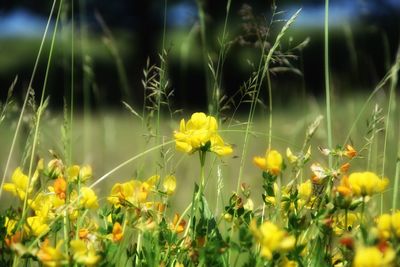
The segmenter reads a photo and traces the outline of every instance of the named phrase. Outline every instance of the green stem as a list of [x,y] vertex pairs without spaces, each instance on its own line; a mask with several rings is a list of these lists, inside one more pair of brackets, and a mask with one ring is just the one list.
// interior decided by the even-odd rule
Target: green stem
[[69,164],[72,164],[72,156],[73,150],[72,145],[73,135],[72,137],[73,127],[73,122],[74,102],[74,80],[75,82],[74,73],[74,43],[74,0],[71,0],[71,76],[70,101],[70,127],[69,132],[70,130],[69,145],[69,153],[68,151],[69,160],[68,158]]
[[[390,87],[390,93],[389,98],[388,109],[386,119],[386,127],[385,132],[383,153],[382,166],[381,174],[382,180],[385,175],[386,157],[386,153],[389,134],[389,128],[391,121],[391,115],[393,111],[395,114],[395,110],[392,111],[392,108],[395,109],[395,104],[396,98],[395,91],[397,84],[397,79],[398,67],[397,68],[393,68],[391,69],[392,71]],[[384,193],[383,191],[380,195],[380,214],[382,214],[384,209]],[[395,66],[398,66],[397,63]],[[398,55],[398,59],[400,58]]]
[[[325,20],[324,25],[325,23],[324,32],[324,57],[325,65],[324,63],[325,75],[325,81],[326,103],[326,107],[327,125],[328,145],[329,149],[333,148],[332,132],[331,109],[331,95],[330,84],[329,61],[329,0],[325,0]],[[331,153],[329,156],[329,167],[332,168],[333,159]]]
[[28,175],[29,179],[27,189],[26,187],[24,202],[22,212],[21,221],[23,222],[27,213],[28,191],[30,187],[33,170],[34,161],[35,157],[36,147],[38,143],[39,135],[39,128],[41,120],[43,109],[44,111],[44,105],[45,95],[49,73],[54,47],[58,25],[59,20],[62,7],[63,0],[60,0],[59,6],[52,37],[50,49],[48,58],[47,63],[45,75],[43,83],[42,92],[40,102],[37,113],[34,136],[32,145],[30,161]]
[[365,207],[365,198],[363,195],[362,200],[361,212],[360,219],[360,224],[364,223],[363,222]]

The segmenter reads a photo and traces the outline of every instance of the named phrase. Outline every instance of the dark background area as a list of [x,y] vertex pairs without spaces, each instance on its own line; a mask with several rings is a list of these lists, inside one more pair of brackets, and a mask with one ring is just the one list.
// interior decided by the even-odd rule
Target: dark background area
[[[164,22],[164,1],[100,1],[88,0],[75,3],[75,87],[78,106],[84,102],[84,86],[90,89],[88,100],[92,107],[121,106],[121,99],[135,105],[141,105],[143,100],[143,89],[141,82],[147,58],[154,64],[159,64],[158,55],[161,51]],[[384,75],[395,57],[399,43],[400,21],[400,1],[395,0],[332,1],[330,9],[330,55],[333,90],[336,95],[358,92],[369,92]],[[300,51],[292,51],[291,66],[301,71],[303,76],[292,72],[273,73],[272,77],[275,103],[286,104],[289,95],[293,99],[302,94],[322,97],[324,90],[323,47],[323,21],[324,1],[307,0],[277,1],[278,11],[286,11],[274,17],[277,21],[271,25],[269,41],[274,41],[285,20],[289,18],[298,8],[302,8],[302,12],[282,43],[280,51],[288,51],[309,37],[309,44]],[[175,93],[173,104],[180,108],[204,108],[207,100],[205,78],[198,24],[198,13],[196,1],[169,1],[167,7],[165,47],[168,51],[168,75]],[[16,89],[17,97],[21,100],[27,87],[52,1],[27,1],[2,1],[0,5],[0,77],[1,99],[5,98],[9,86],[16,75],[20,77]],[[227,95],[232,95],[250,75],[252,68],[248,62],[258,63],[260,52],[251,39],[244,45],[238,41],[245,33],[240,9],[246,4],[250,5],[256,18],[267,26],[271,19],[271,4],[266,1],[232,1],[228,24],[228,32],[231,43],[223,72],[223,88]],[[61,109],[64,95],[69,95],[71,66],[70,27],[70,1],[65,1],[65,14],[60,26],[60,35],[57,39],[47,92],[51,95],[51,107]],[[205,0],[207,48],[211,59],[216,60],[219,47],[217,39],[221,37],[226,7],[225,1]],[[115,58],[103,40],[107,35],[95,14],[102,18],[111,32],[124,68],[129,94],[124,93],[121,75],[117,70]],[[49,37],[33,86],[38,96],[42,86],[49,44]],[[82,70],[89,67],[89,72]]]

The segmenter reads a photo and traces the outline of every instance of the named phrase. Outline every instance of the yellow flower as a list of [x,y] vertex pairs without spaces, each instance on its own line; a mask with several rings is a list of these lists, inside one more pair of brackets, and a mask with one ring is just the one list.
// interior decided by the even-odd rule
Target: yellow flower
[[223,139],[218,135],[217,130],[218,127],[216,119],[212,116],[208,116],[202,112],[198,112],[192,114],[191,118],[186,124],[183,118],[180,123],[180,127],[179,131],[174,131],[174,136],[176,145],[176,149],[183,152],[191,154],[209,145],[209,150],[215,153],[220,156],[228,155],[228,154],[232,153],[232,148],[224,143]]
[[355,267],[379,267],[390,266],[390,263],[394,260],[395,256],[395,253],[393,249],[389,248],[384,252],[382,252],[376,247],[361,247],[357,249],[356,254],[354,258],[353,265]]
[[[14,195],[19,197],[22,200],[24,200],[28,185],[29,181],[28,176],[23,173],[19,167],[13,172],[12,177],[12,183],[5,183],[3,187],[4,190],[10,192]],[[28,191],[28,194],[31,190],[31,187]]]
[[382,214],[377,220],[377,226],[379,233],[380,237],[384,239],[388,239],[393,236],[400,237],[400,211],[397,212],[391,215],[389,214]]
[[279,175],[281,171],[283,162],[282,156],[281,155],[278,151],[274,150],[267,150],[265,157],[254,157],[253,160],[254,164],[263,170],[267,171],[268,172],[273,175]]
[[348,226],[345,226],[346,222],[345,221],[345,214],[341,214],[336,218],[334,220],[334,224],[333,231],[334,231],[336,235],[340,236],[350,228],[351,229],[355,229],[359,227],[359,214],[355,213],[348,212],[347,225]]
[[122,240],[123,236],[123,229],[119,222],[115,222],[113,226],[112,235],[112,239],[114,242],[118,242]]
[[87,209],[91,209],[90,208],[94,209],[99,207],[96,194],[95,193],[91,188],[87,187],[82,187],[80,191],[81,195],[80,196],[80,205]]
[[349,183],[351,187],[353,194],[357,196],[371,196],[376,193],[382,192],[385,189],[389,182],[387,178],[380,179],[375,173],[369,172],[356,172],[349,175]]
[[340,185],[336,187],[337,192],[344,197],[351,197],[353,193],[350,183],[349,178],[346,174],[345,176],[343,176],[340,182]]
[[147,181],[143,182],[138,180],[133,180],[122,184],[118,183],[113,186],[110,195],[110,196],[106,199],[117,207],[121,206],[132,205],[138,206],[141,204],[145,203],[150,192],[154,189],[155,185],[159,178],[158,174],[150,177]]
[[395,235],[399,238],[400,238],[400,211],[397,212],[392,215],[392,228],[393,230]]
[[382,214],[377,220],[377,227],[381,238],[386,239],[390,238],[391,234],[392,224],[392,219],[391,215],[387,214]]
[[45,266],[61,266],[65,264],[64,260],[66,260],[66,256],[61,252],[61,246],[63,242],[61,239],[57,244],[55,248],[49,245],[49,241],[47,238],[42,244],[39,251],[38,250],[37,256],[41,263]]
[[50,227],[45,223],[45,219],[41,217],[37,216],[31,216],[33,217],[28,217],[26,221],[25,230],[28,234],[36,237],[42,235],[46,233],[50,230]]
[[78,165],[74,165],[72,166],[71,166],[67,169],[68,181],[76,181],[79,175],[80,170],[80,166]]
[[298,159],[298,157],[294,155],[289,147],[288,147],[286,151],[286,155],[290,162],[291,163],[295,163]]
[[168,195],[170,195],[174,193],[176,188],[176,180],[175,176],[171,175],[169,175],[165,177],[163,184],[164,189]]
[[230,155],[233,151],[231,147],[231,146],[225,144],[222,138],[217,134],[213,135],[210,140],[211,144],[210,150],[220,156],[223,156]]
[[298,190],[299,197],[304,200],[308,200],[311,197],[312,193],[312,185],[311,180],[307,180],[307,181],[299,185]]
[[9,219],[9,217],[6,217],[5,220],[4,226],[5,226],[7,230],[6,232],[8,236],[11,236],[15,227],[17,223],[18,222],[12,219]]
[[80,171],[79,175],[81,182],[85,182],[92,177],[93,173],[92,175],[92,169],[90,165],[84,165],[80,170]]
[[178,234],[184,231],[186,225],[186,221],[183,219],[181,217],[178,213],[175,213],[172,223],[171,223],[169,228],[173,231],[177,233]]
[[100,256],[96,254],[96,250],[95,249],[91,243],[87,243],[87,244],[82,240],[72,240],[70,243],[73,253],[73,258],[76,263],[81,264],[88,266],[95,266],[98,261],[100,260]]
[[254,219],[250,225],[250,229],[258,243],[260,244],[261,248],[261,255],[269,260],[272,259],[274,252],[287,251],[293,249],[296,241],[294,236],[290,236],[284,231],[280,229],[276,225],[271,222],[267,221],[265,222],[258,228]]

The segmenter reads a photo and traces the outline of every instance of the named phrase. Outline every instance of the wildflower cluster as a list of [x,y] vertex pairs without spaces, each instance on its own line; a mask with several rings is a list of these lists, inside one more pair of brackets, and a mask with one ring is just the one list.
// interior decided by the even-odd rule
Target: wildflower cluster
[[[40,159],[31,177],[20,168],[15,169],[11,177],[11,182],[4,184],[3,190],[10,193],[19,203],[0,216],[1,252],[0,263],[5,266],[12,263],[21,265],[23,260],[31,263],[36,261],[45,266],[102,266],[117,265],[146,266],[229,266],[240,261],[246,266],[398,266],[400,255],[400,212],[372,214],[370,208],[375,201],[374,197],[382,193],[388,186],[388,179],[369,171],[350,171],[353,161],[359,154],[351,145],[333,150],[320,149],[321,154],[333,157],[333,164],[329,166],[316,162],[311,163],[312,153],[310,146],[305,146],[302,151],[294,152],[288,147],[285,158],[278,150],[267,149],[264,156],[255,156],[252,161],[262,171],[260,180],[240,184],[238,192],[233,192],[220,212],[212,212],[205,193],[205,164],[209,153],[225,156],[232,153],[232,147],[224,142],[217,130],[218,126],[216,119],[203,113],[194,113],[188,122],[181,121],[179,131],[174,131],[174,139],[177,150],[188,154],[199,153],[200,166],[199,183],[195,183],[192,200],[181,215],[170,207],[170,198],[178,189],[175,175],[152,175],[146,179],[133,178],[113,184],[102,206],[95,192],[88,182],[93,179],[91,166],[66,166],[60,158],[52,159],[47,165]],[[261,183],[263,188],[261,196],[254,199],[250,184]],[[260,199],[263,205],[257,205],[256,199]]]

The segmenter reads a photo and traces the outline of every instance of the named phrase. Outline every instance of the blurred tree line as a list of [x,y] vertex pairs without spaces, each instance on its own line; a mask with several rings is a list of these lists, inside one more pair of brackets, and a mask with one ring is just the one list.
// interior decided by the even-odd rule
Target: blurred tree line
[[[174,101],[176,106],[187,108],[204,108],[206,100],[205,77],[198,21],[197,3],[205,4],[207,51],[212,59],[217,59],[221,34],[226,11],[226,1],[199,0],[137,1],[122,0],[118,1],[81,0],[75,2],[76,63],[75,63],[77,100],[83,101],[83,74],[88,76],[92,106],[119,105],[121,99],[133,104],[142,104],[143,88],[141,82],[148,57],[152,64],[159,64],[164,26],[164,4],[167,3],[166,32],[165,48],[168,53],[168,75],[175,94]],[[399,44],[400,20],[399,6],[395,0],[356,1],[362,9],[358,13],[358,20],[332,27],[330,45],[333,89],[338,94],[371,89],[382,77],[394,59]],[[314,11],[323,8],[323,1],[311,0],[303,1],[283,0],[279,1],[232,1],[228,23],[229,48],[223,73],[223,87],[228,95],[233,94],[250,75],[254,64],[258,63],[259,49],[254,38],[247,39],[246,22],[242,7],[247,4],[258,23],[268,28],[271,18],[271,4],[276,3],[279,11],[287,11],[276,16],[276,22],[271,25],[269,41],[273,42],[283,23],[296,9],[305,6]],[[276,72],[272,74],[275,102],[286,104],[289,95],[295,97],[305,93],[319,97],[323,94],[323,20],[315,17],[315,25],[294,25],[281,48],[282,52],[291,51],[290,65],[295,71]],[[19,76],[18,93],[25,91],[39,45],[40,36],[30,43],[24,41],[24,36],[0,38],[0,64],[5,57],[20,62],[15,68],[0,66],[0,81],[2,100],[15,74]],[[70,56],[69,42],[62,43],[70,37],[67,32],[58,42],[48,88],[51,95],[51,105],[62,108],[63,94],[69,90]],[[50,1],[1,1],[0,16],[5,16],[17,9],[24,9],[46,20],[51,6]],[[42,60],[33,89],[40,90],[46,60]],[[64,27],[70,29],[70,1],[66,1]],[[300,50],[290,50],[308,38],[309,42]],[[333,21],[338,14],[333,6],[331,17]],[[311,16],[304,7],[302,16]],[[118,56],[121,60],[123,67],[118,69]],[[121,83],[121,71],[126,79]],[[22,50],[31,56],[22,56]],[[123,87],[131,93],[125,95]],[[85,66],[90,69],[83,72]]]

